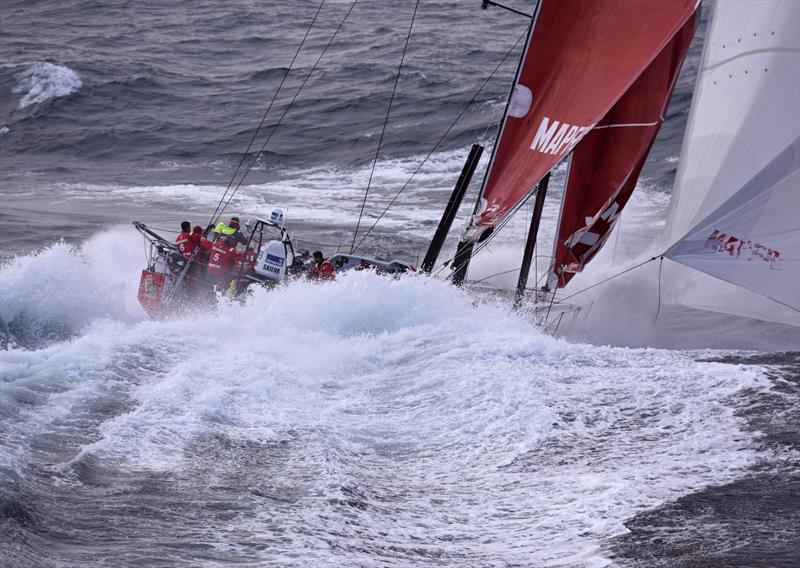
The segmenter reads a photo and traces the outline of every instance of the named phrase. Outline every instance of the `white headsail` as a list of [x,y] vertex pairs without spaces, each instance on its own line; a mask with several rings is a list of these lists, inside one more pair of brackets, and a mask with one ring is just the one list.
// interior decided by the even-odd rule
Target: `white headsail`
[[692,278],[686,285],[702,297],[691,304],[798,325],[800,320],[800,175],[798,171],[800,126],[800,2],[779,0],[717,1],[711,18],[676,181],[668,225],[670,249],[665,255],[673,260],[769,298],[781,304],[769,306],[765,300],[706,277]]

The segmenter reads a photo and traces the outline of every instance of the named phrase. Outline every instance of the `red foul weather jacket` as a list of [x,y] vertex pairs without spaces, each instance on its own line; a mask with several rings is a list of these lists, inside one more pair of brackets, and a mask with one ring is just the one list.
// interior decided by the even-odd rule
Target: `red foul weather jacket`
[[335,272],[334,268],[332,264],[329,260],[325,259],[322,263],[317,266],[312,267],[309,272],[309,276],[313,279],[328,280],[333,280],[335,277]]
[[217,242],[212,242],[204,238],[201,242],[202,247],[209,251],[209,256],[207,269],[207,273],[218,277],[223,276],[233,276],[233,269],[236,263],[241,259],[241,255],[236,252],[235,246],[231,246],[221,241]]
[[183,230],[176,239],[176,243],[181,254],[186,260],[190,259],[194,250],[197,246],[199,244],[192,234],[191,234]]

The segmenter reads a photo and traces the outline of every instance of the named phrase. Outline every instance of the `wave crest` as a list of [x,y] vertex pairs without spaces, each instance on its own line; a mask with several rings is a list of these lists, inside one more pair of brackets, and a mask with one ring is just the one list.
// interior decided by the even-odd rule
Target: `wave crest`
[[0,344],[30,348],[73,337],[92,321],[103,318],[135,322],[144,316],[136,301],[136,289],[142,262],[140,243],[130,239],[128,234],[120,230],[100,233],[78,248],[62,242],[51,245],[35,253],[17,257],[0,267],[0,279],[2,286],[0,297]]
[[20,109],[36,104],[40,104],[48,100],[69,95],[82,88],[82,82],[78,74],[68,67],[45,62],[35,62],[15,76],[17,83],[11,91],[16,94],[24,94],[19,103]]

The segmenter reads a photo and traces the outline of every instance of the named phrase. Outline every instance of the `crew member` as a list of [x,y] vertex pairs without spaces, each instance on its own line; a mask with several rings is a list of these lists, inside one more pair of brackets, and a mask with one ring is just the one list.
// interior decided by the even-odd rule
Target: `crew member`
[[313,263],[308,273],[308,277],[317,280],[333,280],[335,277],[335,271],[333,266],[329,260],[324,258],[321,251],[315,251],[312,256],[313,258]]
[[[208,252],[212,243],[214,242],[206,240],[205,233],[200,225],[193,227],[192,232],[191,239],[196,245],[194,256],[193,266],[191,267],[193,273],[192,276],[196,279],[201,281],[204,280],[205,272],[202,267],[207,266],[209,254]],[[204,242],[211,243],[207,248],[203,243]]]
[[227,224],[220,221],[212,230],[219,236],[232,236],[239,242],[246,245],[247,243],[247,239],[240,230],[241,225],[240,224],[239,218],[234,216],[230,218]]
[[207,268],[207,277],[210,284],[216,285],[226,291],[235,275],[234,267],[239,260],[241,255],[236,252],[236,239],[231,235],[222,237],[218,242],[212,242],[206,239],[202,239],[202,247],[209,252],[209,256]]
[[[207,252],[202,248],[203,230],[198,224],[192,228],[191,234],[181,243],[179,239],[179,248],[183,247],[187,250],[181,252],[189,263],[186,273],[186,288],[190,298],[198,298],[203,288],[203,283],[205,280],[205,272],[204,268],[207,262]],[[186,233],[186,226],[185,222],[182,226],[183,231],[181,236]]]
[[190,231],[192,225],[187,221],[183,221],[181,224],[181,231],[176,240],[177,247],[181,254],[187,261],[192,257],[192,253],[199,244],[199,239],[196,239]]
[[193,227],[192,232],[190,239],[195,245],[195,247],[201,247],[201,241],[203,237],[203,230],[201,226],[197,225]]

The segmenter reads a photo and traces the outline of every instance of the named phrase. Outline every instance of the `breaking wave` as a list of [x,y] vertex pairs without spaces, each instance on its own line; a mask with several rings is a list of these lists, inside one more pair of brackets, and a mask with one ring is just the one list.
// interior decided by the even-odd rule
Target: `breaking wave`
[[96,236],[79,247],[60,242],[31,254],[17,257],[0,267],[2,290],[0,297],[0,340],[7,344],[30,347],[57,340],[68,339],[78,333],[89,323],[99,318],[110,318],[128,321],[142,318],[143,313],[136,303],[135,294],[138,279],[137,275],[143,264],[143,257],[140,246],[122,231],[110,231]]
[[26,69],[16,74],[17,83],[11,91],[16,94],[22,94],[19,104],[20,109],[36,104],[40,104],[54,98],[70,95],[82,87],[82,82],[78,74],[68,67],[47,62],[35,62]]

